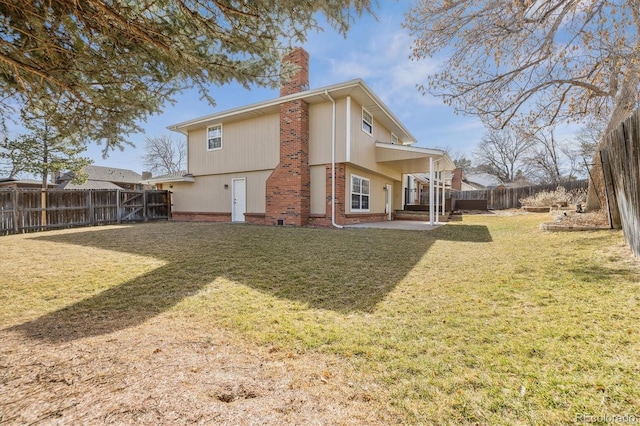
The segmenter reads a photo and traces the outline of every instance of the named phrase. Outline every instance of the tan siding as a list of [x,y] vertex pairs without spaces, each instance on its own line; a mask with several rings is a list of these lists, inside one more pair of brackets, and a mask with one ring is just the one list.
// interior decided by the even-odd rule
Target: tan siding
[[[315,104],[310,106],[310,135],[309,158],[309,165],[315,165],[331,163],[332,134],[332,103],[328,101],[321,104]],[[346,157],[345,145],[346,137],[345,131],[346,115],[346,99],[336,100],[336,162],[344,162]]]
[[310,214],[325,214],[326,212],[326,169],[326,165],[310,166],[311,205]]
[[376,156],[375,141],[388,142],[390,139],[391,132],[381,126],[374,114],[373,121],[373,137],[362,130],[362,107],[352,100],[351,105],[351,151],[350,162],[356,165],[373,171],[380,174],[392,177],[396,180],[401,179],[401,174],[398,173],[380,163],[376,162]]
[[391,131],[388,130],[381,125],[376,121],[374,116],[374,123],[373,136],[375,141],[381,142],[385,142],[390,143],[391,141]]
[[[265,196],[266,180],[271,173],[271,170],[253,172],[237,173],[221,175],[198,176],[193,183],[178,183],[174,184],[172,199],[175,211],[194,212],[231,212],[231,190],[233,178],[246,178],[247,213],[265,213]],[[226,189],[224,184],[229,185]]]
[[271,169],[275,168],[279,160],[279,113],[236,122],[223,123],[222,150],[207,151],[206,140],[206,128],[204,128],[189,132],[188,142],[189,146],[189,172],[197,176],[211,174],[233,173],[242,171]]
[[403,197],[403,185],[402,181],[398,182],[394,182],[393,188],[392,199],[392,210],[403,210],[404,208],[402,203]]
[[354,174],[360,177],[370,179],[370,209],[368,213],[385,213],[385,193],[384,188],[386,184],[392,185],[392,195],[394,206],[392,206],[393,209],[397,209],[395,202],[397,196],[395,183],[393,179],[387,178],[353,166],[348,166],[346,169],[346,183],[345,187],[346,213],[349,214],[356,214],[362,212],[351,212],[351,175]]
[[347,157],[346,149],[347,117],[347,103],[346,99],[337,100],[336,104],[336,162],[338,163],[346,161]]

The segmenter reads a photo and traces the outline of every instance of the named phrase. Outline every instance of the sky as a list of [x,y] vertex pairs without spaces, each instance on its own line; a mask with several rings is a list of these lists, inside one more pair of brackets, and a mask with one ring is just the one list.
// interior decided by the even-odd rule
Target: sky
[[[416,84],[425,83],[427,74],[436,70],[438,65],[435,61],[414,62],[409,59],[412,42],[407,31],[401,25],[411,2],[382,0],[374,11],[376,17],[366,15],[356,20],[345,38],[330,27],[325,27],[323,32],[308,34],[308,40],[302,46],[310,53],[310,88],[312,89],[360,78],[376,93],[417,139],[417,147],[448,148],[451,153],[471,153],[486,131],[479,119],[457,115],[439,99],[419,93]],[[89,145],[86,155],[93,159],[95,165],[129,169],[141,173],[144,169],[142,158],[144,154],[145,138],[169,134],[181,139],[186,136],[167,130],[167,126],[206,115],[279,97],[278,90],[254,87],[249,91],[237,83],[221,86],[212,86],[211,94],[216,101],[215,107],[201,99],[197,91],[188,90],[176,96],[174,105],[167,104],[161,114],[150,117],[140,125],[145,131],[129,135],[128,139],[136,147],[126,146],[124,151],[110,151],[108,158],[102,158],[102,147],[94,143]]]

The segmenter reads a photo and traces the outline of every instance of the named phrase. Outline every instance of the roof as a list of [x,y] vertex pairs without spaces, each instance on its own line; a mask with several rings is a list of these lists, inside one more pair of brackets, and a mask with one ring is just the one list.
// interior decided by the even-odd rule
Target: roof
[[393,144],[388,143],[376,142],[375,146],[376,152],[376,161],[396,169],[404,174],[420,173],[425,172],[430,170],[431,160],[434,160],[434,171],[445,170],[452,170],[456,167],[447,153],[443,150]]
[[[142,177],[141,175],[131,170],[111,167],[88,165],[83,168],[84,173],[88,174],[88,180],[91,181],[115,182],[122,183],[133,183],[137,184],[141,181]],[[74,176],[69,173],[65,173],[61,180],[71,180]],[[65,187],[69,189],[69,186]]]
[[[33,179],[18,179],[14,177],[7,177],[3,178],[0,178],[0,187],[18,187],[27,188],[34,187],[40,188],[42,185],[42,181]],[[55,187],[56,185],[47,181],[47,188]]]
[[374,116],[376,120],[393,133],[405,144],[412,144],[416,142],[416,138],[412,134],[366,84],[361,78],[320,88],[301,92],[212,114],[172,125],[167,127],[170,130],[186,134],[191,130],[207,126],[233,121],[242,120],[279,112],[280,104],[291,101],[301,99],[310,104],[315,104],[327,102],[331,99],[340,99],[349,96]]
[[140,181],[141,184],[150,185],[165,183],[176,182],[194,182],[195,180],[192,174],[190,174],[185,171],[181,171],[177,172],[171,173]]
[[118,190],[123,188],[111,182],[101,181],[88,180],[82,184],[74,184],[70,182],[72,181],[67,181],[63,183],[58,186],[59,189],[118,189]]
[[484,188],[496,187],[501,184],[500,180],[494,176],[484,172],[480,172],[476,173],[471,173],[465,176],[464,180],[469,184],[473,186],[477,186],[479,185]]

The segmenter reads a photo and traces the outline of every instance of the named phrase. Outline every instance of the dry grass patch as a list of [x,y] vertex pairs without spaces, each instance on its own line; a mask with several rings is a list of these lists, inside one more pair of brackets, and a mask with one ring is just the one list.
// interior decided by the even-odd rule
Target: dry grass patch
[[[579,413],[637,414],[640,337],[638,332],[639,268],[617,232],[543,233],[537,227],[548,215],[471,216],[429,232],[362,229],[338,230],[165,223],[3,237],[0,253],[5,260],[0,277],[1,334],[0,393],[11,396],[0,407],[0,421],[16,422],[40,406],[34,418],[87,420],[88,413],[107,422],[198,422],[384,424],[544,424],[573,423]],[[58,390],[86,388],[93,391],[74,395]]]

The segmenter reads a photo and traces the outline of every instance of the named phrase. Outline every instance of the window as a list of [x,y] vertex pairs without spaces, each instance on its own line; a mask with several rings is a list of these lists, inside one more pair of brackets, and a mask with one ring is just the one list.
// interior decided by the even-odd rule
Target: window
[[373,119],[372,115],[363,108],[362,111],[362,130],[367,133],[367,134],[372,135],[373,127]]
[[392,144],[398,144],[399,140],[398,141],[398,136],[393,133],[391,133],[391,140]]
[[207,130],[207,150],[217,150],[222,148],[222,124],[217,125],[209,127]]
[[360,177],[355,175],[351,175],[351,211],[369,211],[370,191],[370,180],[365,178]]

